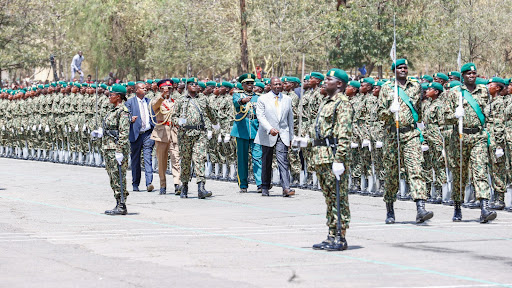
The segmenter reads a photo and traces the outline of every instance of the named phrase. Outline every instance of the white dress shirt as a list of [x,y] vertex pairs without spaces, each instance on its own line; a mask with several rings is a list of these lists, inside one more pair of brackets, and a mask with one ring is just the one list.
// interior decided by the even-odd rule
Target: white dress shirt
[[142,133],[148,130],[150,130],[151,126],[150,127],[149,111],[147,103],[144,100],[144,98],[140,99],[139,97],[136,97],[139,105],[139,109],[141,117],[142,124],[141,128],[140,133]]

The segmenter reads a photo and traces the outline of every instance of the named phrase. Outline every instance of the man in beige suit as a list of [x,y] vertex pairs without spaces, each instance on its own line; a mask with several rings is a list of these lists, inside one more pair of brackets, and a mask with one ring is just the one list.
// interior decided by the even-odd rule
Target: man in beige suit
[[155,141],[156,153],[158,164],[158,170],[160,181],[160,195],[166,194],[166,174],[169,151],[171,156],[172,172],[175,189],[175,195],[179,195],[181,191],[180,184],[180,170],[181,172],[177,130],[177,125],[171,121],[174,111],[175,102],[169,97],[173,90],[173,81],[170,79],[165,79],[158,82],[157,85],[159,90],[149,104],[154,112],[155,126],[150,138]]

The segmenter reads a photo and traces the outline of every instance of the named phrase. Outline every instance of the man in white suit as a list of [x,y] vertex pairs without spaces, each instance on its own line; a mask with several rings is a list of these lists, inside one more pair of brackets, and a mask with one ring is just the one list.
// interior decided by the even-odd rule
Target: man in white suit
[[288,156],[288,149],[291,143],[293,136],[293,122],[292,101],[290,97],[281,93],[283,89],[283,84],[279,78],[275,77],[271,79],[271,91],[259,97],[256,108],[257,117],[260,125],[257,133],[254,142],[262,146],[262,196],[269,196],[269,191],[271,179],[273,151],[275,147],[280,176],[280,180],[283,191],[283,197],[288,197],[295,194],[294,190],[290,189],[290,178]]

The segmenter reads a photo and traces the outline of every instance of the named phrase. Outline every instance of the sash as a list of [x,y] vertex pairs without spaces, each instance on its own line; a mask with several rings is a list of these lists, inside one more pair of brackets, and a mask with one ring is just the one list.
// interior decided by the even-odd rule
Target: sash
[[485,116],[482,111],[481,108],[477,102],[467,90],[461,90],[462,95],[464,98],[476,113],[479,119],[484,131],[487,133],[487,145],[490,146],[490,135],[488,131],[486,131],[485,126]]
[[[411,102],[409,97],[401,87],[397,86],[398,90],[398,95],[401,99],[410,109],[411,113],[412,113],[415,124],[418,122],[419,118],[418,114],[413,105]],[[419,128],[415,128],[420,132],[420,142],[422,143],[424,142],[424,138],[422,132]]]

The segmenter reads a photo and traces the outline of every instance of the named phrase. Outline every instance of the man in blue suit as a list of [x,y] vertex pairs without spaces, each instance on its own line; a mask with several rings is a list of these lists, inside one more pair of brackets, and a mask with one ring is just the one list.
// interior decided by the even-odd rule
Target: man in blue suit
[[252,159],[254,178],[260,194],[261,192],[261,175],[262,153],[262,149],[259,144],[253,143],[258,130],[259,124],[256,114],[256,105],[259,96],[253,93],[254,82],[256,78],[254,74],[244,74],[239,77],[238,81],[242,83],[243,91],[233,94],[233,103],[235,110],[235,120],[230,135],[236,138],[236,145],[238,182],[241,194],[247,192],[248,186],[248,164],[249,148],[251,153]]
[[131,150],[131,166],[133,191],[140,191],[139,187],[141,175],[141,152],[143,152],[145,175],[147,191],[150,192],[154,190],[154,186],[152,184],[153,177],[152,162],[152,151],[155,144],[154,140],[150,139],[151,134],[154,127],[154,121],[152,121],[150,114],[149,105],[150,99],[145,97],[146,91],[145,84],[141,82],[135,86],[136,97],[129,98],[125,103],[126,108],[127,107],[132,118],[131,119],[129,138]]

